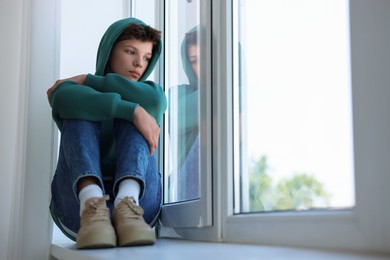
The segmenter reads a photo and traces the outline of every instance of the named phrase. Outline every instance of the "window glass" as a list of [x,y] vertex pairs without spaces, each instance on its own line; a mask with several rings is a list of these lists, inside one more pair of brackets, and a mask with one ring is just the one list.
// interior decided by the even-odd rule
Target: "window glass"
[[352,131],[352,113],[350,73],[348,0],[238,0],[238,22],[237,35],[239,44],[236,48],[237,57],[235,70],[239,79],[235,87],[237,100],[235,124],[238,151],[236,161],[239,167],[235,184],[235,188],[239,195],[235,199],[235,213],[250,212],[265,212],[285,210],[300,210],[351,207],[355,206]]
[[200,47],[200,28],[199,24],[200,20],[200,4],[198,0],[190,1],[169,1],[166,7],[166,11],[165,46],[165,84],[167,91],[168,101],[167,126],[165,138],[166,149],[165,151],[166,159],[164,188],[164,202],[169,203],[196,199],[200,197],[199,150],[199,115],[200,59],[199,61]]

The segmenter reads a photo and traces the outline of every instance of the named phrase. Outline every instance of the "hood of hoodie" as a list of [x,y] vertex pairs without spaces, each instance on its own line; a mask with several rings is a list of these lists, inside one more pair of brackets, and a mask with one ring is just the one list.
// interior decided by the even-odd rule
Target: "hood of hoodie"
[[[181,55],[182,65],[185,73],[189,81],[189,83],[193,90],[197,89],[198,87],[198,80],[193,71],[189,60],[187,54],[187,44],[186,37],[185,37],[181,44]],[[196,26],[187,32],[187,33],[191,33],[195,32],[197,33],[198,41],[200,36],[199,33],[199,26]],[[199,50],[200,52],[200,47]]]
[[[96,64],[96,70],[95,74],[99,76],[104,76],[104,72],[111,53],[112,48],[114,44],[117,39],[129,25],[134,23],[147,26],[149,26],[140,20],[135,18],[126,18],[117,21],[110,25],[103,36],[101,40],[98,48]],[[153,55],[150,60],[149,64],[147,68],[142,76],[138,81],[145,81],[152,72],[157,63],[159,57],[161,53],[162,47],[162,43],[160,39],[159,44],[153,47]]]

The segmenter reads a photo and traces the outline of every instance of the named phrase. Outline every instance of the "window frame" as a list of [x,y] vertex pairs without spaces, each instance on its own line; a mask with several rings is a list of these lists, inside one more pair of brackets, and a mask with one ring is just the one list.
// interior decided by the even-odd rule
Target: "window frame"
[[[174,230],[179,232],[179,237],[187,239],[262,244],[267,245],[312,247],[328,249],[356,250],[370,252],[389,252],[390,244],[390,228],[385,220],[390,218],[390,206],[385,199],[390,197],[390,191],[385,184],[390,183],[390,166],[388,158],[390,142],[386,134],[390,132],[390,119],[384,115],[390,110],[390,106],[385,97],[390,97],[390,88],[386,87],[390,81],[389,74],[385,72],[390,66],[386,43],[390,41],[390,34],[385,25],[390,25],[390,18],[385,15],[390,9],[390,3],[383,0],[369,2],[362,0],[350,1],[350,22],[353,124],[356,200],[356,206],[348,210],[294,212],[235,215],[233,209],[234,166],[233,162],[234,144],[232,140],[234,135],[232,114],[233,110],[233,61],[232,43],[233,35],[233,1],[213,0],[212,5],[212,17],[219,17],[212,20],[212,57],[213,147],[212,155],[213,165],[213,227],[196,229]],[[169,232],[165,236],[170,237]]]
[[[356,207],[346,210],[290,212],[238,215],[233,214],[233,195],[233,188],[230,180],[234,178],[233,171],[227,171],[228,175],[223,178],[227,187],[226,200],[222,202],[227,208],[223,223],[223,240],[227,242],[256,243],[272,245],[299,246],[349,250],[359,250],[388,252],[390,247],[389,237],[390,231],[386,220],[390,215],[390,210],[385,198],[390,196],[390,192],[383,183],[389,183],[389,164],[384,154],[389,154],[389,138],[386,139],[386,129],[389,130],[390,122],[389,118],[384,118],[385,111],[390,108],[389,104],[384,100],[383,95],[390,96],[390,90],[384,87],[389,80],[389,76],[373,68],[390,68],[389,60],[379,58],[386,52],[385,42],[390,40],[390,33],[384,34],[384,26],[377,30],[377,25],[390,23],[390,19],[385,16],[385,10],[389,10],[390,5],[384,1],[378,1],[370,3],[363,1],[350,1],[352,84],[354,149],[355,167]],[[373,64],[368,71],[365,63]],[[369,141],[366,134],[370,134]],[[232,26],[234,21],[229,21]],[[375,44],[375,48],[370,47]]]

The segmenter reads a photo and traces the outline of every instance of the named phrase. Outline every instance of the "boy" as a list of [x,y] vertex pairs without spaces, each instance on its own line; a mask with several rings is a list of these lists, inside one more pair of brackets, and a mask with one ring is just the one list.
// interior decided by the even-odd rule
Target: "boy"
[[154,68],[160,55],[162,46],[160,32],[148,26],[141,21],[134,18],[126,18],[113,23],[102,37],[98,50],[95,75],[81,75],[56,82],[47,92],[54,120],[61,132],[61,139],[58,163],[52,183],[52,199],[50,207],[54,221],[67,236],[76,241],[77,248],[94,248],[151,244],[155,243],[155,234],[152,228],[161,208],[161,181],[156,162],[154,151],[157,147],[162,116],[166,109],[167,103],[163,88],[151,81],[145,81]]

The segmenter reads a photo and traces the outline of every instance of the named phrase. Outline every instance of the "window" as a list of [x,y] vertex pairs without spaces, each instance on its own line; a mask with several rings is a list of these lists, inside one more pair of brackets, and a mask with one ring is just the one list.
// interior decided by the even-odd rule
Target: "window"
[[[199,49],[200,62],[201,78],[209,88],[200,88],[199,111],[199,119],[205,121],[201,145],[199,154],[200,178],[200,195],[183,200],[167,201],[163,213],[163,229],[174,226],[175,236],[192,239],[264,244],[362,250],[380,252],[386,252],[390,246],[388,221],[390,214],[388,200],[390,193],[388,186],[390,182],[388,153],[390,145],[388,135],[390,131],[390,123],[387,113],[390,109],[388,84],[390,63],[387,50],[390,37],[387,29],[390,24],[388,13],[390,7],[386,1],[360,1],[342,2],[350,16],[351,49],[336,58],[344,57],[350,53],[352,58],[344,60],[347,64],[339,63],[346,73],[351,61],[351,81],[342,85],[352,87],[351,104],[341,102],[347,109],[352,107],[353,117],[342,122],[346,127],[343,133],[353,132],[353,155],[348,151],[351,168],[349,200],[337,206],[338,210],[323,210],[329,207],[321,207],[316,210],[302,210],[298,207],[276,212],[269,209],[263,210],[245,208],[242,192],[250,180],[243,175],[233,175],[242,167],[247,167],[250,160],[235,161],[232,158],[240,158],[240,138],[233,139],[240,129],[243,136],[251,130],[247,124],[250,114],[244,114],[246,107],[239,108],[240,100],[233,98],[241,95],[241,100],[254,97],[249,88],[243,88],[247,83],[238,72],[235,61],[251,58],[244,31],[246,26],[235,27],[240,10],[239,1],[215,1],[188,1],[184,4],[198,3],[199,7],[197,12],[199,22],[205,30],[204,37],[200,37],[201,45],[207,47]],[[166,1],[165,13],[166,21],[164,33],[165,38],[176,37],[177,43],[183,36],[172,30],[174,24],[181,24],[182,19],[190,17],[175,7],[183,2]],[[180,68],[177,61],[170,60],[168,53],[174,46],[165,44],[165,74],[169,68]],[[27,162],[41,162],[33,158],[37,153],[28,153]],[[303,3],[301,0],[283,2],[290,5]],[[284,5],[279,5],[272,13],[280,13]],[[246,149],[245,142],[252,138],[249,134],[241,143]],[[28,237],[37,232],[22,232]],[[32,96],[32,100],[40,99],[42,95]],[[352,150],[352,140],[345,147]],[[170,88],[170,82],[166,79],[166,89]],[[310,6],[315,4],[321,1],[311,1]],[[269,2],[254,1],[259,4],[264,4]],[[268,1],[274,5],[282,2]],[[241,155],[249,150],[241,149]],[[242,72],[250,73],[242,67]],[[240,113],[241,117],[231,117]],[[168,232],[162,236],[172,236]],[[185,223],[179,219],[190,220]],[[259,14],[256,19],[263,19]],[[31,198],[38,198],[33,193]],[[327,4],[335,3],[327,0]],[[117,15],[123,15],[121,10]],[[34,150],[35,143],[30,148]],[[238,34],[240,28],[242,35]],[[163,149],[169,149],[169,145]]]
[[210,8],[208,1],[196,0],[189,1],[165,1],[165,8],[165,77],[164,84],[168,99],[168,110],[166,114],[164,142],[165,146],[164,153],[164,205],[162,215],[162,224],[166,226],[185,227],[203,227],[211,225],[211,154],[211,117],[210,60],[210,45],[206,36],[209,30],[207,21]]
[[347,0],[303,0],[299,1],[273,0],[240,0],[237,5],[238,11],[237,39],[232,40],[238,43],[238,59],[235,63],[238,79],[234,97],[238,98],[235,117],[235,128],[238,133],[236,165],[240,165],[237,171],[236,193],[240,194],[235,201],[235,212],[240,213],[291,210],[327,209],[351,208],[355,205],[352,133],[352,99],[350,75],[349,21]]
[[[211,40],[209,59],[205,64],[210,66],[211,78],[210,91],[211,107],[205,108],[201,103],[200,110],[210,110],[212,114],[212,151],[210,155],[212,162],[212,172],[211,193],[204,195],[203,190],[205,181],[201,176],[201,200],[208,198],[212,201],[212,226],[179,228],[167,229],[168,225],[161,227],[162,236],[201,240],[326,248],[377,251],[388,251],[390,230],[386,222],[390,215],[387,199],[390,195],[388,187],[390,181],[388,155],[390,124],[386,111],[390,110],[389,104],[388,71],[390,65],[387,53],[389,37],[387,14],[390,6],[383,1],[311,1],[298,0],[282,1],[237,0],[227,1],[215,0],[200,13],[210,10],[211,19],[203,24],[212,31],[205,38]],[[250,172],[252,159],[260,159],[260,169],[267,165],[272,172],[272,187],[286,187],[290,178],[299,183],[302,179],[294,179],[294,174],[315,186],[322,184],[323,191],[332,196],[312,197],[311,204],[295,204],[281,208],[274,207],[275,197],[264,207],[250,208]],[[288,140],[301,138],[306,149],[311,151],[313,142],[317,144],[313,153],[319,154],[318,147],[326,148],[331,147],[329,157],[337,161],[329,162],[319,155],[309,160],[310,152],[304,153],[298,150],[288,151],[289,158],[280,160],[270,153],[272,146],[265,147],[266,140],[283,148],[281,152],[290,149],[286,141],[278,143],[278,139],[271,136],[276,133]],[[337,182],[327,180],[320,172],[322,168],[314,167],[314,159],[333,166],[343,176],[337,176],[346,188],[342,191],[335,189]],[[189,205],[186,209],[164,216],[179,219],[186,218],[186,212],[193,212],[193,207]],[[304,91],[308,95],[295,97],[300,104],[306,102],[310,109],[303,108],[286,99]],[[252,148],[254,130],[262,132],[260,141]],[[280,112],[270,100],[283,106],[290,117]],[[265,121],[275,126],[269,129],[258,129]],[[274,130],[279,123],[292,131]],[[256,17],[255,28],[244,21]],[[256,66],[248,67],[253,57],[258,59]],[[288,166],[285,174],[275,172],[282,167]],[[179,24],[185,19],[184,15],[174,19]],[[274,76],[272,88],[268,88],[270,76]],[[251,74],[260,81],[251,84]],[[307,70],[307,77],[302,77],[302,72],[296,69]],[[283,17],[290,17],[296,14],[293,20],[285,21]],[[333,106],[324,105],[324,96]],[[297,154],[303,163],[298,164],[299,160],[292,161]],[[255,33],[257,37],[254,49],[252,37]],[[297,125],[302,128],[291,137]],[[174,16],[167,9],[165,15],[169,17]],[[201,147],[200,154],[210,151]],[[329,8],[333,4],[338,5],[337,9]],[[174,25],[169,24],[166,33],[170,34],[169,27]],[[285,88],[287,78],[290,88]],[[344,162],[336,164],[341,157]],[[308,32],[313,36],[306,39]],[[337,106],[338,113],[332,111]],[[307,134],[315,133],[315,138]],[[171,226],[179,223],[174,220]]]
[[[200,18],[199,1],[172,1],[167,4],[168,17],[167,21],[166,56],[166,86],[168,94],[168,133],[166,142],[167,144],[167,165],[165,179],[165,190],[164,199],[165,203],[172,203],[176,202],[196,199],[200,198],[200,179],[199,128],[200,116],[199,112],[200,108],[199,104],[200,72]],[[177,14],[185,14],[182,16]]]

